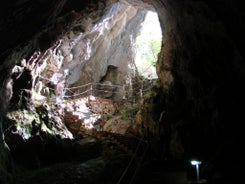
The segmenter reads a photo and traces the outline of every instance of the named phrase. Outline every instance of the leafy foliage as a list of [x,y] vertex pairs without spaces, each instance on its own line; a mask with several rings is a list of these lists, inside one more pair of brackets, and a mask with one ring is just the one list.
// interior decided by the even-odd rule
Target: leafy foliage
[[141,60],[149,65],[151,65],[155,66],[155,65],[157,61],[157,54],[159,53],[161,46],[161,39],[157,38],[149,39],[150,40],[145,39],[142,35],[142,38],[139,38],[137,41],[136,45],[137,51],[141,51],[142,53],[140,60],[141,58]]
[[122,117],[120,118],[123,120],[128,120],[129,118],[127,114],[127,111],[125,110],[120,110],[120,113]]
[[160,51],[161,47],[162,35],[161,30],[158,20],[156,20],[157,16],[158,15],[154,15],[150,14],[148,18],[146,17],[145,21],[142,27],[141,34],[137,37],[136,42],[136,53],[137,51],[136,59],[136,63],[140,63],[138,68],[139,72],[143,74],[143,73],[151,67],[155,67],[158,58],[157,56]]

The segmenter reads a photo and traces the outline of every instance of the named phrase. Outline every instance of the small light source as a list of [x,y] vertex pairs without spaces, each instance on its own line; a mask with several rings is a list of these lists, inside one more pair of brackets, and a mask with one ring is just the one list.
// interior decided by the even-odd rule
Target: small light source
[[192,163],[190,164],[195,165],[199,165],[203,162],[194,160],[190,162]]
[[202,162],[201,161],[193,160],[191,162],[192,165],[196,166],[196,169],[197,181],[199,181],[199,166]]

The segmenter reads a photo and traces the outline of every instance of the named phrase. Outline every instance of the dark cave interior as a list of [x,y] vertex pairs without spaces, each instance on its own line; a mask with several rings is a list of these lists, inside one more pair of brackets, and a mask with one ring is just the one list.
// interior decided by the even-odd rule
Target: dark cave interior
[[[0,183],[68,183],[157,183],[176,184],[193,183],[228,184],[242,181],[243,141],[243,106],[245,102],[245,89],[241,86],[245,83],[244,46],[243,48],[245,25],[243,21],[245,17],[243,1],[239,0],[201,0],[197,1],[193,0],[104,0],[98,1],[92,0],[16,0],[11,0],[0,4],[0,78],[1,82],[0,139]],[[138,76],[134,66],[134,42],[140,29],[141,24],[148,10],[157,12],[162,30],[162,44],[156,65],[158,79],[151,81]],[[189,163],[191,159],[201,160],[200,170],[200,179],[196,179],[197,168]],[[61,92],[66,91],[65,96],[74,96],[61,99]],[[87,90],[91,95],[77,96]]]

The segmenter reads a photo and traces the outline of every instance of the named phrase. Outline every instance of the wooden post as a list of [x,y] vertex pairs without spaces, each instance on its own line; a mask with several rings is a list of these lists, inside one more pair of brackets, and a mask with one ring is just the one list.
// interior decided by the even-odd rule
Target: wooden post
[[93,94],[92,91],[93,89],[93,85],[92,87],[93,83],[91,81],[90,90],[90,96],[94,95]]

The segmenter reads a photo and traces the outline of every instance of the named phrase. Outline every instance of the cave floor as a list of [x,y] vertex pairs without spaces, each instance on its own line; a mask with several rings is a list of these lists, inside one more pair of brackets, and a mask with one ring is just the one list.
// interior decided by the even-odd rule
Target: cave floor
[[[46,157],[40,159],[41,161],[45,161],[49,159],[51,162],[39,165],[31,168],[23,167],[23,165],[19,165],[15,168],[15,172],[13,180],[9,183],[18,184],[76,184],[80,183],[93,184],[101,183],[102,184],[117,183],[120,179],[128,165],[131,161],[132,157],[132,153],[128,150],[123,148],[122,143],[127,146],[129,150],[130,146],[135,147],[135,139],[129,138],[124,137],[117,134],[109,134],[107,133],[103,136],[109,136],[105,139],[99,140],[92,137],[85,138],[76,142],[72,147],[68,147],[65,151],[65,157],[60,157],[64,160],[56,159],[56,163],[54,156],[53,159],[47,158],[48,154],[46,154]],[[136,163],[137,162],[133,161],[133,167],[129,169],[129,176],[130,176],[135,167]],[[65,149],[59,149],[55,154],[64,155],[60,152]],[[114,139],[120,140],[121,144],[120,144]]]
[[122,175],[127,165],[130,160],[130,155],[120,154],[109,157],[111,158],[101,157],[95,158],[85,162],[70,162],[53,164],[48,166],[36,169],[24,170],[20,171],[16,176],[14,184],[73,184],[79,184],[83,183],[88,184],[197,184],[195,183],[204,184],[208,183],[210,184],[231,184],[230,182],[222,180],[211,181],[207,182],[208,180],[202,179],[198,182],[188,180],[186,164],[181,162],[167,162],[159,160],[156,160],[148,162],[144,162],[138,173],[135,175],[131,173],[130,177],[123,180],[119,182]]
[[82,175],[79,171],[79,163],[60,163],[62,164],[57,164],[50,166],[42,168],[32,170],[28,170],[20,172],[19,173],[16,177],[15,179],[15,183],[24,184],[49,184],[56,184],[73,184],[80,183],[81,181]]
[[144,166],[143,167],[141,172],[136,182],[137,183],[147,183],[152,184],[150,183],[159,184],[188,184],[189,182],[187,179],[187,174],[186,169],[183,163],[179,163],[172,162],[174,163],[168,163],[164,161],[160,160],[154,160]]
[[102,157],[95,158],[85,162],[70,162],[53,164],[48,166],[42,167],[35,169],[22,170],[22,171],[19,170],[14,179],[14,184],[78,184],[82,183],[91,184],[101,183],[102,184],[117,183],[123,171],[126,167],[126,163],[130,160],[128,155],[119,155],[116,159],[116,156],[109,161],[108,158]]
[[106,150],[112,153],[107,153],[94,158],[90,158],[87,160],[79,160],[62,162],[58,163],[54,163],[36,168],[30,169],[32,168],[16,168],[16,172],[12,183],[15,184],[75,184],[84,183],[88,184],[103,183],[116,183],[119,179],[130,160],[131,156],[128,154],[113,150]]
[[[79,162],[73,162],[56,164],[41,168],[33,170],[27,170],[23,172],[20,172],[16,179],[16,183],[21,184],[71,184],[88,183],[86,184],[95,183],[118,183],[118,180],[114,180],[113,175],[108,174],[111,172],[116,172],[112,170],[103,177],[97,171],[104,167],[102,159],[96,159],[99,164],[100,168],[92,168],[94,169],[86,172],[83,172],[84,166]],[[185,168],[181,165],[174,165],[170,167],[166,165],[164,167],[162,162],[153,162],[149,164],[144,165],[148,168],[143,168],[141,172],[139,173],[137,177],[132,183],[144,183],[151,184],[155,183],[156,184],[160,183],[169,184],[188,184],[189,182],[187,181]],[[127,179],[127,182],[123,181],[121,183],[129,183]],[[89,170],[89,166],[86,168]],[[96,179],[101,178],[98,180]],[[111,182],[110,178],[111,176]]]

